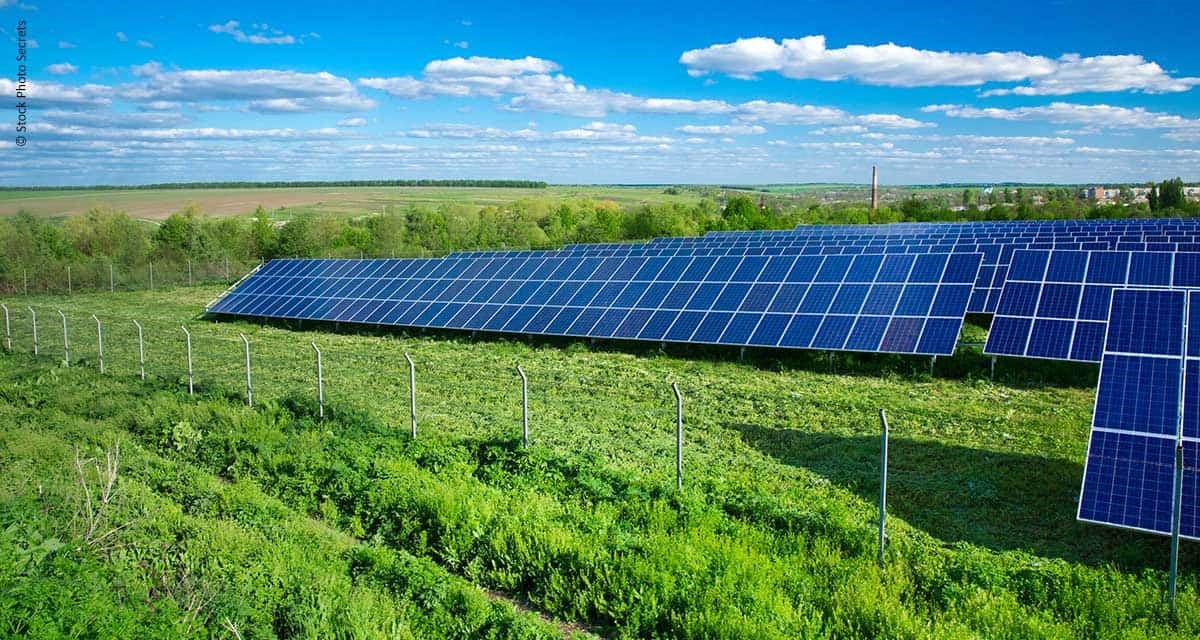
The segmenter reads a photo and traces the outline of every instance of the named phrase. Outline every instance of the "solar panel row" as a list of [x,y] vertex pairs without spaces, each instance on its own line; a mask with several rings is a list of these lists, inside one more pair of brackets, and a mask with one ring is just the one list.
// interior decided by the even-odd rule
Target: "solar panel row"
[[1000,298],[984,350],[987,354],[1093,362],[1100,362],[1112,291],[1118,287],[1200,288],[1200,253],[1091,251],[1044,251],[1020,250],[1015,253]]
[[1180,535],[1200,540],[1200,349],[1200,291],[1115,289],[1112,296],[1094,414],[1077,516],[1079,520],[1169,535],[1173,530],[1176,446],[1183,447],[1183,492],[1180,504]]
[[271,262],[214,305],[213,313],[408,326],[602,338],[898,353],[952,354],[982,256],[978,254],[869,254],[816,256],[631,256],[603,258],[530,256],[486,258],[470,257],[424,260],[279,260]]

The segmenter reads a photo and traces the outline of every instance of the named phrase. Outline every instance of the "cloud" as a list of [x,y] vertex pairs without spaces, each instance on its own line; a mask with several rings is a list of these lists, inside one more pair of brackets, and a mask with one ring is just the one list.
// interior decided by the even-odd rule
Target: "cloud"
[[310,73],[269,69],[235,70],[165,70],[156,61],[132,67],[134,75],[142,80],[121,87],[122,97],[141,103],[172,101],[199,103],[218,101],[247,101],[246,110],[262,113],[296,113],[322,111],[362,111],[374,109],[376,101],[358,94],[350,80],[326,72]]
[[123,32],[119,31],[115,33],[116,39],[121,42],[128,42],[128,36]]
[[950,104],[935,104],[922,107],[921,111],[927,113],[942,113],[950,117],[969,119],[993,119],[1011,121],[1044,121],[1063,124],[1075,124],[1096,127],[1118,129],[1200,129],[1200,119],[1191,119],[1172,114],[1150,111],[1142,107],[1129,108],[1103,104],[1089,105],[1061,102],[1055,102],[1048,105],[1010,108],[979,108],[970,106]]
[[362,127],[367,125],[366,119],[362,117],[343,118],[337,122],[337,126],[344,127]]
[[155,47],[151,42],[144,40],[139,39],[136,43],[136,47],[147,49],[151,49]]
[[[272,29],[266,24],[255,24],[251,25],[253,33],[248,34],[242,30],[240,23],[235,20],[229,20],[222,24],[213,24],[208,26],[209,31],[214,33],[230,35],[236,42],[260,45],[289,45],[303,42],[305,35],[297,37],[276,29]],[[319,38],[318,34],[310,32],[309,37]]]
[[78,71],[78,67],[75,65],[68,62],[60,63],[51,64],[46,67],[47,72],[54,75],[65,75],[72,74]]
[[124,113],[109,111],[68,111],[55,109],[46,112],[40,117],[40,121],[64,127],[122,128],[135,129],[147,129],[178,126],[189,123],[191,119],[179,113]]
[[766,132],[766,128],[759,125],[685,125],[675,128],[679,132],[692,135],[761,135]]
[[[56,107],[60,106],[81,107],[96,107],[111,104],[112,88],[105,85],[89,84],[70,86],[52,82],[45,82],[30,80],[27,84],[26,94],[30,97],[30,102],[38,107]],[[15,95],[16,87],[14,82],[5,78],[0,78],[0,94]]]
[[[480,57],[456,58],[428,62],[421,77],[404,76],[359,78],[358,85],[383,91],[394,98],[421,99],[445,96],[466,98],[483,97],[509,100],[500,107],[515,111],[538,111],[579,117],[598,118],[614,113],[634,113],[680,115],[733,115],[743,124],[761,122],[780,124],[841,124],[858,118],[835,108],[760,101],[732,104],[722,100],[646,97],[603,89],[591,89],[562,74],[560,66],[553,61],[534,57],[507,59]],[[865,123],[892,128],[917,128],[935,125],[890,114],[869,114],[861,117]]]
[[444,40],[444,44],[456,47],[456,48],[465,49],[469,48],[469,42],[465,40],[458,41],[456,42],[452,42],[448,39]]
[[978,53],[923,50],[891,43],[879,45],[851,45],[841,48],[829,49],[824,35],[812,35],[796,39],[748,38],[684,52],[679,60],[695,78],[716,72],[746,80],[764,72],[775,72],[787,78],[827,81],[853,80],[870,85],[906,87],[933,86],[974,86],[995,82],[1028,82],[1023,86],[985,91],[984,96],[1013,93],[1021,95],[1062,95],[1087,91],[1135,91],[1161,93],[1186,91],[1200,83],[1197,77],[1172,77],[1157,64],[1137,55],[1112,55],[1088,57],[1070,53],[1054,58],[1014,51]]
[[77,45],[68,41],[59,40],[57,44],[58,48],[63,49],[72,49],[77,48]]

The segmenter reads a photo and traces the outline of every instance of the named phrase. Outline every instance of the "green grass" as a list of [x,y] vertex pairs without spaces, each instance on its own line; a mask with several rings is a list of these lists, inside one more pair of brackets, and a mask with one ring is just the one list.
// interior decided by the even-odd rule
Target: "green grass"
[[[1095,367],[1001,361],[994,383],[987,378],[987,360],[972,350],[939,361],[931,378],[926,359],[753,351],[741,362],[736,351],[540,341],[470,340],[463,336],[331,331],[200,320],[198,313],[219,288],[11,299],[15,349],[0,371],[5,410],[32,426],[6,438],[0,451],[6,477],[24,477],[20,460],[50,470],[77,440],[97,447],[104,439],[57,424],[83,420],[108,437],[124,437],[154,459],[251,491],[377,552],[433,561],[437,569],[524,602],[546,615],[623,637],[1195,637],[1200,626],[1195,545],[1183,544],[1179,627],[1171,627],[1162,601],[1168,544],[1161,538],[1077,523],[1074,514],[1094,390]],[[887,409],[892,428],[889,486],[889,552],[885,570],[874,564],[879,408]],[[672,382],[679,382],[685,398],[685,492],[675,494]],[[532,450],[519,448],[520,402],[517,363],[530,374]],[[328,420],[316,420],[312,340],[324,351]],[[409,443],[406,351],[417,361],[418,440]],[[193,330],[198,398],[187,397],[181,322]],[[241,331],[252,341],[255,409],[245,408]],[[6,494],[7,514],[33,512],[33,484],[25,481]],[[137,382],[132,318],[146,326],[147,383]],[[58,307],[70,317],[72,368],[52,368],[62,357]],[[32,303],[38,310],[42,358],[31,359],[28,313],[15,310]],[[105,321],[105,378],[97,375],[93,311]],[[147,481],[147,499],[189,503],[175,487]],[[57,438],[58,455],[24,443],[28,439]],[[421,598],[385,584],[371,597]],[[123,565],[100,556],[94,563],[112,573]],[[352,567],[377,564],[352,553]],[[267,576],[279,566],[263,560]],[[223,523],[222,512],[202,514]]]

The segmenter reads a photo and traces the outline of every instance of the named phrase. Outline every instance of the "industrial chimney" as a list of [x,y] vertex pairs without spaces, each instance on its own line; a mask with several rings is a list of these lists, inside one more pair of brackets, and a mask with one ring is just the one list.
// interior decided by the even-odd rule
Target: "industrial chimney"
[[873,164],[872,169],[871,194],[871,203],[870,207],[872,211],[876,210],[878,206],[878,189],[877,170],[877,166]]

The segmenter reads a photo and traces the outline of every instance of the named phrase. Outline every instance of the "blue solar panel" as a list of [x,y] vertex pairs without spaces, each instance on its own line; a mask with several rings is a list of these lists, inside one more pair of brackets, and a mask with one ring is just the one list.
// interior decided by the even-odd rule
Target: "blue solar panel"
[[1197,254],[1178,252],[1155,253],[1106,251],[1018,250],[1014,252],[1008,279],[1004,285],[984,351],[988,354],[1094,362],[1100,362],[1103,347],[1101,338],[1109,313],[1109,302],[1114,288],[1128,285],[1179,288],[1191,272],[1189,265],[1198,264]]
[[928,254],[894,261],[882,254],[795,256],[681,256],[658,260],[644,256],[577,257],[519,253],[499,256],[473,255],[447,259],[394,261],[290,260],[272,261],[211,308],[216,313],[523,333],[723,344],[952,354],[981,254]]
[[[1116,289],[1113,293],[1089,444],[1077,516],[1080,520],[1163,534],[1173,532],[1176,446],[1184,447],[1184,489],[1180,506],[1180,535],[1200,540],[1200,522],[1197,517],[1200,483],[1200,433],[1196,427],[1200,412],[1200,357],[1190,356],[1191,327],[1195,327],[1196,342],[1200,342],[1200,326],[1191,323],[1200,318],[1200,291]],[[1185,354],[1185,338],[1190,341]]]

